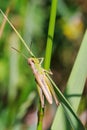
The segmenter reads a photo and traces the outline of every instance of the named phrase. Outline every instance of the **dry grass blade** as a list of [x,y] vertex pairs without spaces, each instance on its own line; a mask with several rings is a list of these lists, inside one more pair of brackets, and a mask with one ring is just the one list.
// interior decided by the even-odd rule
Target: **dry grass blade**
[[[1,38],[5,25],[7,20],[6,21],[5,17],[0,28],[0,38]],[[6,11],[5,15],[8,16],[10,10],[9,6]]]

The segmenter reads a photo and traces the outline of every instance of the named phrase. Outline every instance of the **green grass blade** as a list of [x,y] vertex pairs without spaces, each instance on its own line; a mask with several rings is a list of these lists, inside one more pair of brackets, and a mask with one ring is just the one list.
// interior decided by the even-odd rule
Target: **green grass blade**
[[[58,98],[61,104],[62,104],[62,108],[63,107],[66,114],[68,118],[68,119],[70,122],[72,126],[73,129],[74,127],[74,130],[84,130],[84,128],[82,124],[73,110],[71,105],[70,104],[67,100],[62,93],[58,88],[54,82],[53,81],[48,74],[47,75],[49,79],[53,85],[55,89],[58,96]],[[54,129],[53,128],[53,130],[54,130]]]
[[50,66],[51,57],[52,51],[53,40],[55,27],[56,14],[57,10],[56,12],[57,8],[57,4],[58,0],[52,0],[51,8],[50,17],[49,25],[48,34],[46,48],[45,58],[44,67],[45,69],[49,70]]
[[87,30],[85,34],[80,48],[78,54],[74,65],[70,76],[67,84],[66,94],[71,97],[69,99],[69,100],[73,107],[75,111],[77,111],[80,101],[81,97],[84,87],[87,76]]
[[[46,48],[45,59],[44,64],[44,68],[48,70],[49,70],[50,66],[51,56],[52,50],[53,38],[54,34],[55,22],[56,16],[57,4],[57,0],[52,0],[51,5],[50,17],[49,24],[48,34]],[[38,114],[42,116],[40,117],[39,118],[37,130],[41,130],[42,128],[42,123],[40,120],[41,117],[41,120],[43,119],[43,115],[44,113],[40,105],[40,111],[39,109],[40,113],[41,114]]]
[[32,57],[36,57],[35,56],[28,46],[27,45],[26,43],[19,33],[10,21],[7,17],[0,8],[0,11],[3,16],[7,21],[12,28],[15,32],[19,38],[26,48]]
[[[79,50],[79,52],[76,59],[75,63],[70,76],[67,84],[66,94],[69,95],[73,95],[74,97],[75,98],[70,98],[69,100],[72,105],[74,111],[76,112],[78,108],[79,102],[80,104],[81,95],[83,91],[85,82],[86,81],[87,73],[87,63],[86,61],[87,57],[86,53],[87,55],[87,30],[86,32],[83,39],[81,46]],[[56,130],[60,124],[60,123],[62,119],[62,115],[61,117],[62,114],[60,114],[60,111],[57,111],[55,119],[53,124],[52,127],[53,130]],[[72,120],[77,124],[78,124],[78,119],[77,121],[72,118],[71,113],[70,113],[65,109],[67,108],[64,108],[67,114],[67,117],[68,115],[71,119]],[[64,125],[63,129],[60,130],[67,130]],[[60,118],[59,123],[58,120],[57,122],[58,118]],[[75,129],[78,130],[80,129]],[[58,106],[60,107],[62,106]],[[57,108],[59,109],[61,108]],[[74,96],[75,95],[77,96]]]

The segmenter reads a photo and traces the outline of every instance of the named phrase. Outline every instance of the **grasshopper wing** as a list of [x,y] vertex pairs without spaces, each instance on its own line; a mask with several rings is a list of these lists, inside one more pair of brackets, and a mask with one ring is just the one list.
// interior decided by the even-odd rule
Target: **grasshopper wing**
[[47,76],[46,74],[45,76],[45,80],[53,96],[57,106],[58,106],[59,102],[58,102],[56,94],[52,85],[48,77]]
[[42,108],[44,108],[44,97],[42,89],[40,88],[38,84],[37,85],[38,92],[40,97],[41,103]]
[[37,83],[42,90],[44,94],[45,95],[47,100],[49,103],[50,104],[52,104],[53,100],[52,102],[52,96],[49,88],[46,82],[45,78],[45,74],[41,74],[39,73],[35,75],[35,78]]

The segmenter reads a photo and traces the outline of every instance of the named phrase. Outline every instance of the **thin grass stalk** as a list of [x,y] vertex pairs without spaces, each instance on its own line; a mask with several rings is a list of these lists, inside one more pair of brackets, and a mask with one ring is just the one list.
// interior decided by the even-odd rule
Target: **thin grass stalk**
[[49,25],[48,34],[46,47],[45,60],[44,64],[44,68],[49,70],[50,66],[51,56],[52,52],[53,40],[54,35],[55,23],[56,18],[57,6],[57,1],[59,0],[52,0],[51,8],[50,17]]
[[[6,24],[7,19],[6,21],[5,17],[0,28],[0,39],[3,33],[4,28]],[[8,7],[5,13],[6,16],[8,16],[10,9],[9,7]]]
[[42,108],[41,103],[41,101],[39,105],[38,117],[38,121],[37,130],[43,130],[43,120],[44,112],[44,108]]
[[[50,66],[51,57],[52,51],[53,39],[54,35],[55,23],[56,16],[57,4],[57,0],[52,0],[51,8],[50,17],[49,25],[48,34],[46,48],[45,59],[44,64],[44,68],[48,70],[49,70]],[[44,111],[42,107],[41,106],[41,102],[40,104],[39,110],[39,114],[38,119],[39,117],[38,123],[37,130],[42,130],[43,129],[42,126],[43,128],[42,122],[43,124],[43,119]]]

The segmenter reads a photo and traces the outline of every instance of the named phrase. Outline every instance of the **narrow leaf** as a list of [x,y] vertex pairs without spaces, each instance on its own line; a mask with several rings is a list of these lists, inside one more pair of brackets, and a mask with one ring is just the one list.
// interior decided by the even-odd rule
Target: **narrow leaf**
[[[71,124],[73,129],[76,130],[84,130],[84,127],[81,122],[78,118],[74,111],[73,111],[72,107],[68,101],[64,96],[61,91],[60,91],[56,85],[53,81],[48,74],[47,75],[54,87],[57,93],[58,97],[59,100],[65,112],[67,117],[68,117],[68,121],[69,120]],[[53,130],[54,130],[54,129],[53,128]]]
[[[72,106],[72,109],[76,112],[78,108],[78,106],[80,102],[81,96],[84,88],[85,80],[86,82],[87,72],[87,54],[86,56],[87,52],[87,32],[86,30],[84,37],[80,48],[78,54],[73,68],[67,84],[66,94],[69,95],[70,95],[75,98],[70,98],[69,100]],[[70,110],[70,108],[68,109],[66,111],[66,108],[67,107],[63,106],[69,120],[74,127],[74,130],[84,130],[84,126],[83,128],[79,127],[79,128],[77,127],[76,129],[76,126],[80,126],[81,124],[77,118],[76,120],[76,116],[71,111],[71,113],[69,112]],[[53,123],[52,128],[54,130],[56,130],[60,124],[61,120],[62,120],[62,116],[60,115],[60,111],[57,111],[55,119]],[[63,129],[60,130],[66,130],[65,126],[64,125]],[[57,122],[58,118],[60,118],[59,123],[58,120]],[[72,113],[73,117],[72,118],[71,114]],[[60,105],[59,107],[61,107]],[[69,110],[69,111],[67,111],[68,110]]]

